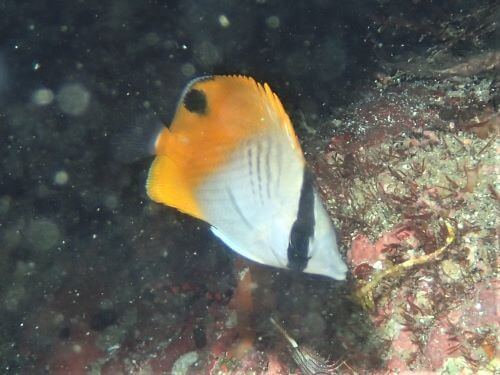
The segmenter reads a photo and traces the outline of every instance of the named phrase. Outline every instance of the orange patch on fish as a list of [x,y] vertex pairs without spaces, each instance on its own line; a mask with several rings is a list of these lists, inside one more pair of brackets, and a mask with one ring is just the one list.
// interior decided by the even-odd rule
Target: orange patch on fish
[[[290,120],[277,96],[273,93],[267,84],[261,85],[249,77],[237,76],[220,76],[203,78],[194,83],[183,96],[183,102],[179,104],[170,129],[163,129],[156,142],[156,158],[151,168],[147,184],[147,191],[152,200],[171,206],[200,219],[204,219],[204,215],[199,206],[193,192],[204,180],[209,175],[226,163],[234,151],[247,139],[258,136],[264,132],[280,130],[269,126],[270,123],[279,123],[287,134],[298,153],[302,153],[299,143],[294,133]],[[275,111],[268,111],[269,104]]]

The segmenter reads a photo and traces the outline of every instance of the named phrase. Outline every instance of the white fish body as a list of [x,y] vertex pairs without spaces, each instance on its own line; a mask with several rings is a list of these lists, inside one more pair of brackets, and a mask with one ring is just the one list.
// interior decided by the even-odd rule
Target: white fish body
[[148,191],[153,200],[175,207],[210,224],[214,234],[240,255],[261,264],[327,276],[339,280],[345,279],[347,268],[338,251],[335,231],[319,196],[288,117],[279,100],[267,86],[262,86],[248,77],[217,76],[195,81],[186,88],[170,130],[164,130],[157,143],[157,159],[151,169],[148,181]]

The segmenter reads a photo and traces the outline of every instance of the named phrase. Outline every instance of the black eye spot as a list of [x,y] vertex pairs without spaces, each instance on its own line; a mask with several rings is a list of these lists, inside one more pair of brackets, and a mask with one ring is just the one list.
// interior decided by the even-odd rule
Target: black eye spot
[[191,112],[196,113],[200,115],[203,115],[207,113],[208,107],[207,101],[205,93],[201,90],[196,89],[192,89],[188,92],[187,92],[184,98],[184,105],[187,110]]

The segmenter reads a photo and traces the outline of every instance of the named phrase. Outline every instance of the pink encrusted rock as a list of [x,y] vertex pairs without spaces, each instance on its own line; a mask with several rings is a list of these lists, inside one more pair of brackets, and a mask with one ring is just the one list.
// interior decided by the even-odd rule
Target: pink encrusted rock
[[376,262],[385,258],[384,253],[396,246],[404,242],[411,243],[413,248],[419,245],[413,233],[413,232],[401,226],[396,226],[395,228],[382,234],[375,243],[371,242],[366,235],[362,234],[357,235],[352,242],[350,250],[347,254],[347,259],[351,266],[356,266],[363,263],[367,263],[372,266]]
[[363,234],[358,234],[355,238],[352,243],[350,251],[347,254],[347,259],[351,266],[356,266],[365,263],[372,265],[378,260],[380,255],[376,251],[375,245]]
[[412,243],[412,247],[417,247],[418,243],[412,231],[400,226],[398,226],[393,229],[385,233],[379,238],[375,244],[375,249],[376,253],[382,254],[386,252],[393,247],[403,243],[404,242]]
[[[431,364],[434,369],[439,369],[448,358],[456,357],[462,355],[460,348],[465,348],[467,337],[476,332],[484,332],[494,329],[500,325],[500,319],[498,311],[498,286],[499,282],[496,280],[482,282],[478,284],[475,298],[466,300],[457,308],[451,311],[446,315],[437,320],[433,328],[430,332],[428,341],[426,346],[425,353]],[[491,334],[495,335],[494,330]]]
[[455,350],[458,343],[450,332],[452,327],[445,316],[437,321],[435,326],[429,334],[427,345],[425,347],[424,353],[430,364],[433,369],[439,369],[447,359],[459,356],[460,352]]
[[398,353],[407,355],[411,354],[415,352],[419,349],[417,345],[412,341],[413,337],[411,332],[405,329],[401,329],[398,335],[393,339],[392,345],[393,349]]
[[409,371],[412,369],[408,366],[408,361],[419,349],[417,345],[412,341],[413,336],[409,330],[401,329],[398,335],[393,339],[391,347],[391,351],[392,355],[389,359],[386,365],[387,369],[394,372]]
[[492,280],[488,282],[484,282],[479,285],[479,290],[476,297],[467,307],[462,315],[461,325],[468,327],[471,329],[484,327],[485,325],[489,325],[499,327],[500,325],[500,313],[499,309],[500,293],[500,280]]
[[387,361],[385,365],[385,369],[383,373],[385,374],[390,373],[400,373],[404,372],[409,371],[408,367],[406,363],[399,355],[395,354]]

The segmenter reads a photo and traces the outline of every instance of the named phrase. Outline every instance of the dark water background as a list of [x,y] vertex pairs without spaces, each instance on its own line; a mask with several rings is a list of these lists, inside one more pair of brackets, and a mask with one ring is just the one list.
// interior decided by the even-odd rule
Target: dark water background
[[[251,0],[165,1],[0,1],[0,301],[0,372],[15,373],[47,363],[55,341],[71,335],[71,317],[79,316],[94,331],[101,331],[126,315],[127,307],[149,299],[147,311],[156,311],[150,285],[167,274],[173,283],[191,282],[213,291],[233,288],[232,257],[208,232],[205,225],[149,202],[143,186],[150,160],[122,163],[127,157],[116,152],[115,136],[147,125],[169,122],[182,88],[191,78],[209,74],[245,74],[269,83],[281,98],[294,121],[304,114],[310,126],[326,120],[340,106],[349,104],[362,94],[358,87],[373,80],[383,63],[408,53],[419,54],[447,40],[440,26],[447,21],[450,28],[469,27],[467,17],[458,17],[495,2],[481,1],[336,1],[318,0],[296,1]],[[180,322],[175,318],[193,310],[196,300],[182,300],[175,306],[161,307],[163,334],[175,334],[168,329]],[[499,42],[489,33],[477,46],[465,37],[450,48],[457,57]],[[139,316],[143,327],[149,319]]]

